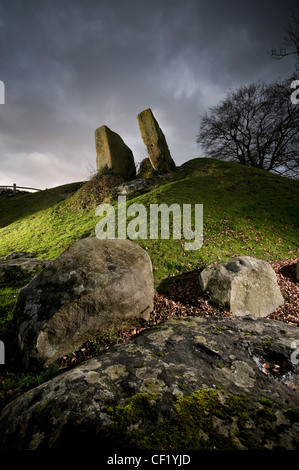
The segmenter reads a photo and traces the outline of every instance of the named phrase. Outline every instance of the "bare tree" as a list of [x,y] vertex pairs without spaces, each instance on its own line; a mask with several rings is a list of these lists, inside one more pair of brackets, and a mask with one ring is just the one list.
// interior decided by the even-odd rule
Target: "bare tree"
[[288,24],[285,30],[283,46],[276,48],[272,48],[270,53],[274,58],[279,60],[285,57],[293,54],[296,58],[297,64],[297,68],[299,64],[299,8],[290,14]]
[[196,140],[210,157],[238,162],[242,164],[275,172],[288,176],[296,177],[298,175],[299,151],[299,107],[292,104],[290,97],[290,79],[283,82],[277,82],[267,85],[261,82],[243,86],[235,90],[231,90],[227,93],[227,97],[218,105],[211,108],[202,118],[199,132]]

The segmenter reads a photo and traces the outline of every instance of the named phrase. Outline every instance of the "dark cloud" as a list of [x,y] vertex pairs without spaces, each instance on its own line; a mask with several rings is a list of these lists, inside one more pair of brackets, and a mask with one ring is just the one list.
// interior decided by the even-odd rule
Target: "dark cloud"
[[0,184],[13,184],[48,187],[68,182],[86,179],[91,168],[95,169],[94,129],[104,123],[120,134],[133,151],[136,162],[147,156],[139,132],[136,116],[143,109],[151,107],[165,133],[171,152],[177,164],[201,155],[195,141],[202,113],[221,99],[229,88],[259,80],[270,81],[290,75],[294,67],[292,60],[276,61],[266,52],[282,41],[283,33],[293,1],[250,1],[176,0],[78,1],[15,0],[0,2],[0,50],[1,58],[0,79],[4,81],[6,104],[0,106]]

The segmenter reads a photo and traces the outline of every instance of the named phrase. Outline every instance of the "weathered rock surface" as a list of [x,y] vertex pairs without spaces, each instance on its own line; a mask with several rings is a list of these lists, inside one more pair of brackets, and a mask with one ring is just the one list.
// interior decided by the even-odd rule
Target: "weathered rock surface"
[[141,136],[148,152],[149,158],[154,169],[163,172],[168,172],[174,169],[175,164],[172,158],[164,135],[150,108],[147,109],[138,114],[137,118],[140,130]]
[[147,183],[146,179],[141,178],[140,178],[124,183],[116,187],[116,190],[117,194],[122,195],[126,195],[131,193],[134,192],[142,190],[146,187]]
[[116,345],[95,358],[87,361],[15,399],[4,408],[0,420],[0,430],[2,450],[25,449],[67,449],[68,445],[101,449],[142,448],[166,450],[187,449],[299,449],[299,372],[298,361],[292,361],[294,342],[299,340],[299,330],[293,326],[265,319],[243,318],[209,318],[187,317],[169,320],[150,330],[145,331],[129,342]]
[[35,276],[50,263],[51,260],[36,259],[32,257],[35,255],[30,253],[24,252],[15,252],[10,254],[5,257],[1,258],[0,263],[0,285],[16,282],[15,281],[29,281]]
[[155,171],[148,156],[140,162],[137,174],[138,174],[139,177],[147,180],[152,178],[154,176],[155,172]]
[[35,258],[36,256],[36,254],[34,253],[22,251],[16,251],[18,252],[13,252],[1,258],[0,257],[0,261],[12,260],[20,258]]
[[202,290],[211,294],[214,300],[230,308],[233,315],[240,316],[250,315],[260,317],[264,317],[276,310],[276,308],[284,303],[277,281],[275,272],[268,262],[247,256],[234,257],[226,263],[218,265],[210,265],[201,272],[199,277]]
[[110,130],[107,126],[103,125],[95,130],[95,141],[97,157],[97,170],[99,171],[105,168],[111,169],[114,173],[119,174],[126,179],[134,178],[136,175],[136,169],[133,154],[131,150],[124,142],[118,134]]
[[20,291],[14,311],[14,315],[19,333],[19,339],[25,366],[36,363],[47,365],[67,353],[72,351],[86,341],[107,333],[108,331],[134,327],[144,320],[148,319],[153,308],[154,287],[151,262],[147,253],[138,245],[128,240],[100,240],[95,237],[77,241],[51,263]]

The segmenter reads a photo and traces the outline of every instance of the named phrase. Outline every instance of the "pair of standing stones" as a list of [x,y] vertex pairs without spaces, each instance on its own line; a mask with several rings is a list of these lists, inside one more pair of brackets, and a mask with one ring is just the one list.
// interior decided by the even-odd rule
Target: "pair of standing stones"
[[[99,171],[105,168],[111,169],[114,173],[119,174],[127,180],[134,178],[136,175],[136,170],[133,153],[120,136],[111,130],[105,124],[95,130],[95,139],[97,158],[97,170]],[[140,112],[137,117],[141,135],[148,152],[150,162],[154,169],[162,173],[171,171],[176,166],[172,158],[164,135],[150,108]]]

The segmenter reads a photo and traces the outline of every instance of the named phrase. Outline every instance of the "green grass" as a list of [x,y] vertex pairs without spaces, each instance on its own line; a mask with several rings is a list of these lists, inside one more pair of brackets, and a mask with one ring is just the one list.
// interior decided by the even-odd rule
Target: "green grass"
[[[234,255],[249,255],[264,259],[283,259],[298,255],[298,201],[299,183],[295,181],[237,164],[210,159],[194,159],[176,169],[171,178],[164,179],[149,192],[133,199],[127,200],[127,205],[134,203],[144,204],[149,214],[149,207],[151,203],[180,204],[203,204],[204,226],[204,243],[202,249],[186,251],[184,247],[185,240],[135,240],[146,249],[152,260],[156,287],[166,278],[216,261],[220,262],[228,260]],[[38,258],[55,258],[76,240],[89,236],[95,236],[95,226],[99,218],[95,216],[94,208],[87,210],[77,210],[74,204],[75,190],[81,183],[74,183],[38,193],[0,200],[0,257],[17,250],[36,251]]]
[[[94,210],[92,213],[86,212],[77,213],[70,209],[70,204],[73,191],[61,200],[44,208],[44,194],[39,193],[35,193],[32,198],[34,205],[34,210],[25,209],[30,215],[24,215],[25,211],[21,216],[11,223],[7,224],[0,229],[0,256],[3,256],[13,251],[22,251],[24,246],[27,247],[26,251],[35,252],[38,258],[47,258],[51,259],[56,257],[74,241],[85,236],[89,236],[93,228]],[[13,202],[15,204],[17,213],[21,212],[22,199],[28,196],[19,196],[10,201],[10,210],[13,214],[14,210]],[[59,199],[59,188],[55,188],[58,197]],[[38,205],[39,200],[41,204],[41,209]],[[0,211],[0,225],[2,214]],[[28,204],[28,199],[24,201]]]
[[4,227],[18,220],[26,219],[27,217],[32,216],[36,213],[49,208],[54,205],[63,200],[80,188],[83,183],[79,182],[77,183],[72,183],[54,188],[27,194],[0,198],[0,227]]

